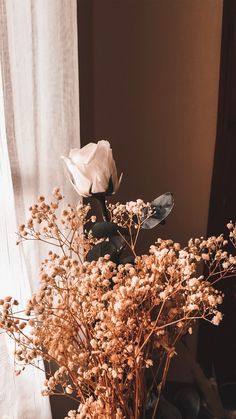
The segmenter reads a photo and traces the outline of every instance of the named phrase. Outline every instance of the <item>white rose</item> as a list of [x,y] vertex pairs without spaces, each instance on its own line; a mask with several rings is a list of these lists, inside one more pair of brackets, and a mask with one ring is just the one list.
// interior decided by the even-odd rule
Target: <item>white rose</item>
[[71,183],[80,196],[87,197],[96,194],[102,193],[108,195],[113,194],[118,190],[122,175],[118,179],[115,161],[113,160],[112,150],[108,141],[101,140],[97,144],[90,143],[80,149],[73,149],[70,151],[69,158],[62,156],[68,171]]

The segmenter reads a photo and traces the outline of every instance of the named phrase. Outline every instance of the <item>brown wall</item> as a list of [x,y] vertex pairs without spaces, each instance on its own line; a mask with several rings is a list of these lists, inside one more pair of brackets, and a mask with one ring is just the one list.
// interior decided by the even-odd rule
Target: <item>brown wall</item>
[[222,0],[80,0],[78,4],[80,55],[80,72],[81,134],[83,145],[91,140],[110,139],[120,171],[124,172],[123,182],[119,193],[116,198],[123,201],[140,197],[146,200],[151,200],[165,191],[173,191],[175,199],[175,208],[166,225],[156,229],[152,236],[145,236],[148,242],[158,235],[173,238],[184,243],[188,237],[205,234],[206,229],[216,127],[222,8]]
[[[221,37],[222,0],[78,0],[80,71],[81,140],[83,145],[93,140],[109,139],[120,171],[124,172],[121,188],[115,199],[122,201],[140,198],[151,200],[165,191],[173,191],[175,200],[175,207],[166,225],[144,233],[142,250],[147,250],[150,243],[158,236],[165,238],[172,238],[184,244],[189,237],[206,234],[216,129]],[[192,379],[183,360],[178,356],[169,377],[184,381]],[[194,351],[196,347],[196,334],[190,343]]]

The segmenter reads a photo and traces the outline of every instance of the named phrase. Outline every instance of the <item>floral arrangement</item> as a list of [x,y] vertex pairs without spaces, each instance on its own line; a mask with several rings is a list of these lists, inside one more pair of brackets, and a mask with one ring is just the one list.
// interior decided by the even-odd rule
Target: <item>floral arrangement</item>
[[[79,150],[72,150],[69,158],[64,158],[71,182],[80,196],[92,196],[101,203],[103,221],[97,221],[89,204],[63,205],[63,197],[58,187],[54,189],[52,203],[47,203],[42,195],[30,209],[30,217],[26,224],[20,225],[18,243],[32,239],[48,243],[55,247],[41,264],[38,291],[30,298],[24,312],[17,311],[18,302],[10,295],[0,301],[0,325],[16,343],[15,357],[16,373],[20,374],[27,363],[43,370],[46,362],[46,380],[42,395],[64,394],[78,401],[78,410],[68,412],[68,418],[131,419],[144,417],[150,406],[150,396],[154,391],[157,396],[155,404],[152,408],[152,418],[156,414],[159,398],[165,382],[170,362],[175,353],[176,342],[186,333],[192,333],[192,325],[198,319],[203,319],[216,325],[223,319],[218,307],[222,302],[223,295],[214,287],[215,283],[223,278],[236,275],[236,257],[226,251],[227,240],[221,235],[217,237],[191,239],[183,250],[178,242],[159,239],[150,248],[149,254],[137,255],[136,248],[142,229],[150,229],[163,222],[173,207],[173,194],[167,193],[147,204],[140,199],[124,204],[107,204],[106,198],[118,190],[120,183],[109,143],[101,140],[97,145],[92,143]],[[234,246],[236,241],[236,227],[230,222],[228,226],[230,239]],[[203,264],[207,273],[204,277],[200,274]]]

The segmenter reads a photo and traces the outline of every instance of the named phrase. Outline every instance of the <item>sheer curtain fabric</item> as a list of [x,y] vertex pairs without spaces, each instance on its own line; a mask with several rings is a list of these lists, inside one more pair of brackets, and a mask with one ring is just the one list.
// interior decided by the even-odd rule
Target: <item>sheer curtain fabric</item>
[[[40,249],[37,244],[26,243],[19,247],[15,246],[16,237],[15,233],[17,224],[22,223],[27,219],[27,209],[36,199],[39,194],[43,194],[49,199],[53,186],[60,186],[63,192],[73,203],[78,199],[66,179],[60,157],[67,154],[70,148],[79,147],[79,97],[78,72],[77,11],[76,0],[0,0],[0,9],[1,93],[0,181],[1,203],[0,240],[1,244],[0,263],[4,270],[0,280],[0,295],[14,295],[24,303],[32,292],[37,288],[40,259],[46,256],[45,249]],[[0,334],[0,362],[2,374],[0,381],[0,405],[1,419],[51,419],[49,400],[41,396],[41,391],[44,375],[29,367],[18,377],[14,376],[11,344],[4,336]]]

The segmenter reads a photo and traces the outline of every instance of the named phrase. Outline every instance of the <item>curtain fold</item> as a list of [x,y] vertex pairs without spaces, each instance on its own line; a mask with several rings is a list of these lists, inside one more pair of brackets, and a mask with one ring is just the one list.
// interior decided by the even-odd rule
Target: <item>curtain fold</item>
[[[5,271],[9,279],[7,284],[2,274],[0,281],[0,295],[13,294],[23,302],[27,299],[31,292],[37,288],[40,260],[46,256],[47,250],[39,247],[37,243],[26,243],[12,251],[16,238],[15,233],[17,224],[22,223],[26,220],[28,207],[35,202],[38,195],[44,195],[50,200],[53,186],[60,186],[68,201],[76,202],[77,197],[66,178],[60,156],[68,154],[69,148],[80,147],[79,130],[78,44],[77,39],[77,19],[76,0],[0,0],[0,48],[1,58],[3,102],[2,103],[5,119],[1,119],[1,146],[0,153],[1,172],[0,191],[2,196],[1,200],[1,262],[5,260]],[[8,372],[0,378],[0,387],[3,392],[0,397],[0,406],[1,418],[10,419],[51,419],[49,400],[41,396],[40,390],[44,377],[29,367],[20,377],[14,377],[10,344],[1,334],[0,347],[1,352],[0,359],[1,369]],[[32,394],[32,398],[26,395]]]
[[[23,309],[27,300],[30,296],[30,283],[28,279],[24,258],[20,248],[15,245],[17,228],[16,217],[16,204],[15,200],[7,144],[6,129],[4,115],[2,80],[0,70],[0,193],[1,197],[0,204],[0,257],[1,275],[0,288],[1,298],[8,295],[13,296],[20,301],[19,310]],[[42,385],[45,378],[44,374],[36,370],[27,369],[23,375],[16,377],[14,369],[14,342],[8,338],[5,334],[0,334],[0,365],[1,369],[0,388],[0,405],[1,419],[29,419],[33,417],[41,419],[51,419],[51,414],[49,400],[40,396]]]

